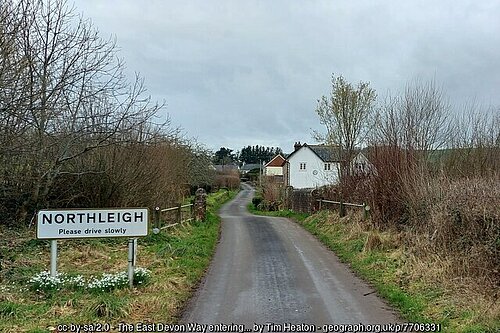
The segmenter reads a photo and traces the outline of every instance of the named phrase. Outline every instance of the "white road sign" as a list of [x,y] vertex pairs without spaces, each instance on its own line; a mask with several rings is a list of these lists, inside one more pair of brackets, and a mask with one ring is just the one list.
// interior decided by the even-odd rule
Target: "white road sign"
[[147,208],[108,208],[104,209],[79,209],[57,210],[42,210],[38,212],[37,231],[37,239],[65,239],[88,238],[119,237],[128,237],[147,236],[148,230],[149,212]]

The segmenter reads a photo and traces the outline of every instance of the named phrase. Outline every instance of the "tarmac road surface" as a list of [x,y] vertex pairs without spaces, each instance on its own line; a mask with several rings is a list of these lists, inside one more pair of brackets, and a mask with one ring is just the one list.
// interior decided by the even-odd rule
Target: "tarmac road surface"
[[[318,332],[324,331],[322,325],[347,324],[377,324],[402,322],[393,310],[376,296],[373,289],[352,274],[346,266],[339,262],[338,258],[311,235],[294,222],[284,218],[257,216],[251,214],[245,209],[255,192],[250,186],[243,184],[243,189],[235,199],[223,206],[220,212],[222,219],[221,237],[212,263],[204,281],[186,309],[180,323],[216,324],[244,324],[246,328],[252,330],[253,324],[264,324],[263,332],[273,331],[273,326],[267,326],[266,323],[283,324],[314,324]],[[283,325],[277,325],[275,331],[284,330]],[[229,327],[220,326],[221,332]]]

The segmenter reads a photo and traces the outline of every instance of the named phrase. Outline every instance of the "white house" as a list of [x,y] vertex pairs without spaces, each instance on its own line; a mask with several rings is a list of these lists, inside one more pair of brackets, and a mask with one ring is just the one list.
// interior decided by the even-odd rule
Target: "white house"
[[291,186],[295,188],[312,188],[334,183],[338,182],[338,167],[340,160],[340,151],[331,146],[323,145],[307,145],[305,142],[302,146],[299,142],[294,145],[295,150],[288,156],[284,170],[285,182],[286,186]]
[[351,166],[352,174],[357,175],[363,175],[376,174],[376,169],[375,167],[369,160],[363,152],[363,151],[367,152],[369,150],[365,149],[362,151],[358,152],[358,154],[353,158],[351,162]]
[[283,168],[286,162],[286,159],[280,154],[278,154],[272,159],[267,163],[264,166],[264,175],[269,176],[283,176]]

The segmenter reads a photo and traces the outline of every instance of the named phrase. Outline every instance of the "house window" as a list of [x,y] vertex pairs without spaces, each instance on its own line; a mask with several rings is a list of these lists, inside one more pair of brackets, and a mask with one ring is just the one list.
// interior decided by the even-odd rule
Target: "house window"
[[299,170],[303,170],[302,171],[306,170],[306,164],[305,162],[301,162],[299,166]]
[[330,171],[331,169],[331,164],[329,163],[325,163],[324,166],[324,170],[326,171]]

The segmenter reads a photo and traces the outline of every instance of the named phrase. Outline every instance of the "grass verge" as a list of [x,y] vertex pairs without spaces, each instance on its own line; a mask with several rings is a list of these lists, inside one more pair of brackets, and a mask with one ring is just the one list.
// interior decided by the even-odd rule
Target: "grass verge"
[[[84,324],[95,323],[110,324],[115,332],[119,322],[135,323],[140,322],[175,322],[184,304],[202,277],[210,262],[218,239],[220,220],[216,213],[222,204],[235,196],[236,192],[221,191],[207,196],[207,216],[205,221],[186,224],[139,239],[138,260],[137,265],[148,269],[153,273],[150,282],[144,286],[131,290],[127,289],[117,289],[107,292],[92,292],[85,290],[56,290],[42,293],[30,290],[28,281],[33,275],[48,268],[50,248],[48,241],[36,240],[34,230],[11,230],[4,228],[0,229],[0,303],[0,332],[54,332],[59,324]],[[59,242],[58,270],[68,274],[78,274],[86,277],[126,270],[127,260],[127,239],[93,239],[64,241]]]
[[311,215],[286,211],[265,212],[257,210],[253,204],[248,204],[249,212],[260,215],[286,217],[294,220],[314,235],[323,243],[331,249],[361,277],[372,284],[380,295],[401,312],[407,322],[430,322],[442,324],[443,332],[464,333],[487,333],[500,332],[499,304],[494,300],[499,296],[485,295],[465,287],[465,281],[450,281],[450,283],[443,283],[432,279],[444,261],[430,260],[426,257],[421,257],[405,244],[404,238],[412,234],[393,231],[379,231],[366,222],[358,215],[351,215],[341,218],[335,213],[324,211]]

